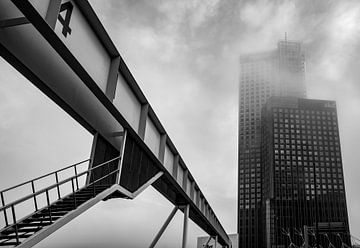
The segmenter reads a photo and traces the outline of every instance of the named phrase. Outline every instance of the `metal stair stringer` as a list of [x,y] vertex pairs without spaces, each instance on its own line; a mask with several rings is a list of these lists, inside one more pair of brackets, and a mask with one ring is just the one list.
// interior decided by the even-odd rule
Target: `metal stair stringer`
[[16,247],[23,248],[28,248],[33,246],[63,226],[95,205],[100,201],[104,200],[112,194],[118,192],[124,195],[129,198],[132,198],[132,195],[128,195],[130,194],[120,186],[115,184],[103,191],[87,201],[57,220],[52,224],[42,229],[34,234],[30,237],[25,240],[20,244]]

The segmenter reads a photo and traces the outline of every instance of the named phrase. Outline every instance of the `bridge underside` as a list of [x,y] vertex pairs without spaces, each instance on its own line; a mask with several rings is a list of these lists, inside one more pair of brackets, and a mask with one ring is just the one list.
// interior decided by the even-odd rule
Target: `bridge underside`
[[[170,174],[160,168],[158,164],[151,159],[140,145],[136,143],[135,139],[128,135],[124,138],[125,144],[123,150],[123,154],[120,155],[122,158],[120,177],[118,182],[116,177],[108,178],[112,181],[107,181],[104,183],[113,184],[118,183],[123,190],[125,189],[128,194],[135,198],[138,194],[137,191],[141,188],[145,188],[151,184],[154,188],[176,206],[185,206],[192,202],[188,195],[184,195],[181,188]],[[93,152],[92,156],[94,165],[102,163],[113,157],[118,156],[119,152],[109,143],[99,135],[94,136],[93,148]],[[209,224],[205,219],[194,203],[189,210],[189,217],[200,227],[211,236],[217,236],[217,232],[210,228]],[[90,181],[100,178],[108,173],[108,168],[102,168],[102,170],[94,171],[97,173],[92,176]],[[123,194],[116,190],[109,198],[113,198],[118,197],[123,198]],[[155,178],[157,180],[151,181],[159,172],[161,176]],[[117,170],[118,166],[111,166],[111,170]],[[185,208],[178,208],[183,212]]]

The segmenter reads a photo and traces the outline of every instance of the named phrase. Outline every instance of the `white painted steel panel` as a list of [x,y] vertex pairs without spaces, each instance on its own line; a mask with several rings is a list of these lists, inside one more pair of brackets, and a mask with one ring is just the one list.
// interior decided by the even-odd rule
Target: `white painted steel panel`
[[160,142],[160,135],[157,129],[149,117],[147,117],[146,124],[144,141],[148,146],[157,158],[158,157]]
[[138,129],[140,118],[141,109],[141,105],[140,103],[120,73],[118,76],[116,89],[115,93],[115,97],[113,101],[113,103],[119,111],[124,117],[134,130],[137,131]]
[[[119,123],[106,109],[103,105],[68,65],[64,61],[49,44],[38,32],[31,24],[27,24],[14,27],[0,29],[0,43],[3,45],[40,79],[46,85],[54,92],[58,95],[77,113],[88,123],[118,149],[121,147],[122,137],[113,135],[124,130]],[[12,11],[6,3],[9,1],[0,1],[0,19],[3,19],[3,13],[10,13],[6,10]]]
[[167,145],[165,147],[164,164],[165,167],[170,174],[173,175],[173,168],[174,160],[174,156],[170,149],[169,149]]
[[[99,87],[105,92],[110,68],[111,60],[110,56],[80,10],[74,2],[75,1],[63,1],[62,4],[69,2],[71,2],[73,6],[71,14],[69,26],[71,29],[71,34],[64,35],[62,32],[64,27],[59,20],[56,23],[55,32],[80,63],[86,70]],[[67,11],[63,11],[59,14],[65,19]]]

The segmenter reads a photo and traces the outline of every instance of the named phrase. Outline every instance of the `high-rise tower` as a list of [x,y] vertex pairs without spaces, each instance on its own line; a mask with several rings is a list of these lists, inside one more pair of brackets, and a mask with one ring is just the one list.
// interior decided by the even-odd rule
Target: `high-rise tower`
[[239,247],[244,247],[248,248],[257,247],[263,247],[262,236],[261,203],[262,197],[260,144],[261,140],[261,109],[264,103],[272,96],[287,96],[306,97],[305,84],[305,67],[304,54],[300,42],[286,41],[279,41],[277,49],[269,52],[245,55],[240,57],[240,86],[239,107],[238,172],[238,221]]
[[[345,191],[336,106],[334,101],[302,99],[291,97],[271,97],[262,109],[262,142],[261,161],[263,172],[263,216],[263,235],[267,248],[276,247],[289,247],[290,240],[300,247],[304,241],[300,234],[305,234],[302,227],[307,226],[309,232],[316,234],[317,240],[322,247],[330,247],[329,241],[336,247],[343,247],[343,241],[349,248],[350,242],[349,227],[345,195]],[[310,247],[314,246],[317,241],[310,235]]]

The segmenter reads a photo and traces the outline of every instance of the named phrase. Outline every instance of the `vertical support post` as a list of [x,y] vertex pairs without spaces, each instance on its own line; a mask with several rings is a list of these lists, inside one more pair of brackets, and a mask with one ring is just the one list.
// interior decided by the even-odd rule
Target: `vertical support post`
[[[96,147],[97,147],[99,133],[96,133],[93,138],[92,146],[91,151],[90,161],[89,163],[88,170],[90,170],[94,164],[95,156]],[[91,177],[93,173],[91,170],[87,176],[86,181],[86,185],[90,185],[89,184],[91,180]]]
[[55,176],[57,188],[58,198],[59,200],[61,197],[61,196],[59,184],[58,172],[55,172]]
[[204,246],[206,248],[208,247],[209,242],[210,242],[212,237],[210,235],[207,241]]
[[38,210],[37,201],[35,193],[35,190],[34,181],[31,181],[32,191],[32,192],[34,195],[34,202],[35,210],[37,211]]
[[217,234],[215,237],[215,248],[217,248],[218,238]]
[[162,164],[164,164],[164,160],[165,152],[166,142],[167,136],[166,134],[162,134],[160,138],[159,152],[158,156],[159,160]]
[[146,103],[141,106],[141,110],[139,123],[138,130],[138,134],[143,141],[145,137],[146,124],[149,108],[149,104]]
[[187,169],[184,171],[183,178],[182,187],[184,190],[186,194],[187,192],[187,187],[188,173],[189,173]]
[[113,57],[111,61],[108,77],[105,94],[112,102],[115,97],[116,88],[117,84],[118,70],[120,63],[120,56],[116,57]]
[[74,166],[75,178],[76,182],[77,190],[79,189],[78,176],[77,169],[76,165]]
[[12,215],[13,219],[13,223],[15,230],[16,240],[17,246],[19,243],[19,236],[18,229],[18,225],[16,221],[15,209],[14,205],[11,205]]
[[305,224],[304,226],[304,248],[309,248],[309,239],[308,228]]
[[190,206],[188,203],[184,208],[184,220],[183,231],[182,248],[186,248],[187,240],[188,225],[189,215],[189,210]]
[[59,13],[61,4],[61,0],[52,0],[54,1],[49,1],[49,5],[47,11],[45,19],[49,26],[53,29],[55,29],[55,27]]
[[177,175],[179,163],[180,157],[177,153],[174,157],[173,170],[172,174],[176,181],[177,178]]
[[176,205],[170,214],[161,228],[157,234],[149,247],[150,248],[156,247],[155,246],[156,244],[160,238],[163,233],[166,229],[170,222],[174,216],[178,208]]
[[49,213],[49,222],[52,223],[52,215],[50,203],[49,193],[48,189],[46,189],[46,193],[47,205]]
[[116,184],[120,184],[120,180],[121,176],[122,167],[124,156],[125,149],[127,136],[127,131],[125,128],[124,132],[123,141],[120,154],[120,158],[118,164],[119,162],[118,166],[119,170],[117,174],[116,180]]
[[74,208],[78,207],[77,206],[76,198],[76,194],[74,185],[74,181],[73,178],[71,179],[72,189],[74,200]]
[[190,197],[193,201],[196,205],[195,190],[195,181],[192,181],[190,185]]
[[[6,210],[6,208],[3,209],[3,210],[5,222],[5,225],[8,226],[8,220]],[[3,192],[0,193],[1,197],[2,206],[5,206],[5,202]]]

